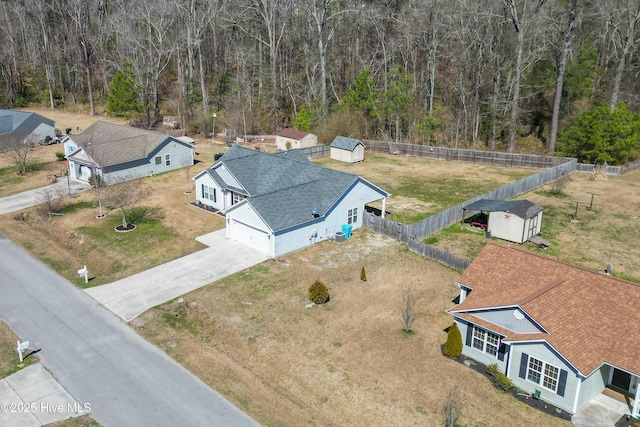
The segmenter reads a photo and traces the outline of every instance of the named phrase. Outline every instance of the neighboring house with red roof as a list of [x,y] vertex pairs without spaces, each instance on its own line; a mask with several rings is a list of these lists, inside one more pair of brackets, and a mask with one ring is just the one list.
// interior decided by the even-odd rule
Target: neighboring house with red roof
[[284,150],[305,148],[318,145],[318,140],[316,135],[292,128],[284,128],[276,137],[276,147],[280,150]]
[[511,247],[488,244],[459,278],[460,297],[459,304],[448,310],[459,327],[463,338],[463,355],[486,365],[494,363],[511,379],[516,387],[531,393],[540,390],[540,398],[570,413],[575,413],[609,386],[628,394],[632,400],[629,410],[636,417],[639,411],[640,344],[640,312],[637,305],[640,300],[640,286],[602,273],[597,273]]
[[88,181],[91,176],[96,174],[101,175],[106,182],[112,182],[133,179],[165,172],[193,165],[194,145],[186,139],[132,127],[101,121],[97,121],[79,135],[70,135],[64,142],[66,157],[69,161],[70,177],[79,180]]

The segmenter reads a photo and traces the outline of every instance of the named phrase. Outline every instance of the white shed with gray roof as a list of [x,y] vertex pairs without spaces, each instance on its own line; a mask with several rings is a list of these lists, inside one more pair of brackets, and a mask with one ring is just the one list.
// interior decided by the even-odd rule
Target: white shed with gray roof
[[337,232],[342,232],[342,225],[349,225],[354,229],[361,228],[365,204],[388,197],[388,193],[361,177],[312,164],[299,150],[270,154],[238,146],[234,146],[210,168],[196,175],[196,203],[208,206],[226,216],[227,237],[259,250],[271,257],[276,257],[334,237]]
[[350,163],[360,162],[364,160],[364,152],[365,146],[360,140],[337,135],[330,146],[330,158],[339,161]]
[[542,220],[543,211],[542,207],[527,200],[514,200],[508,201],[481,199],[466,206],[463,211],[475,211],[488,212],[487,231],[493,237],[521,244],[532,238],[540,233]]

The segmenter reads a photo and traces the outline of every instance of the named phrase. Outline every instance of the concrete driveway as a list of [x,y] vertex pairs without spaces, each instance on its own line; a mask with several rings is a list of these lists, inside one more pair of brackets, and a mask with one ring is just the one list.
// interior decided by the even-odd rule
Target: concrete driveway
[[66,178],[60,178],[55,184],[51,184],[46,186],[31,190],[22,192],[8,197],[0,198],[0,215],[15,212],[43,203],[43,195],[48,191],[59,191],[66,196],[70,193],[73,195],[91,188],[86,182],[70,179],[68,183]]
[[7,427],[35,427],[49,424],[77,416],[90,411],[90,406],[85,407],[77,402],[72,397],[40,363],[36,363],[19,371],[0,381],[0,401],[3,406],[0,411],[0,425]]
[[84,290],[93,298],[108,309],[126,321],[130,321],[148,309],[171,300],[184,294],[264,261],[268,257],[255,250],[225,238],[227,231],[223,229],[195,239],[209,246],[208,248],[150,269],[115,282]]

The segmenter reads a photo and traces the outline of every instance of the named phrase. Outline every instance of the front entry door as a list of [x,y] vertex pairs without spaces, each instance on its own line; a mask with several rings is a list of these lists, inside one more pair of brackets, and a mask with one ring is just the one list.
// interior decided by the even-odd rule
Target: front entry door
[[614,368],[614,369],[611,381],[611,385],[626,392],[630,392],[631,378],[631,374]]

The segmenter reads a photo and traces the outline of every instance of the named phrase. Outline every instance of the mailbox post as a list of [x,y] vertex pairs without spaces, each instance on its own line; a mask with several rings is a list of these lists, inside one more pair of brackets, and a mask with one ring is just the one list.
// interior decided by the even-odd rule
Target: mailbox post
[[17,343],[17,347],[16,349],[19,355],[19,361],[22,362],[23,362],[23,351],[28,349],[29,345],[29,341],[22,342],[18,341]]
[[83,268],[78,270],[78,275],[83,276],[84,276],[85,282],[86,283],[88,283],[88,270],[86,266],[86,264]]

